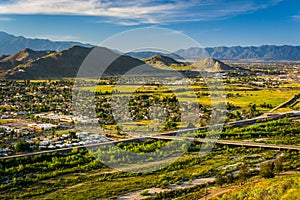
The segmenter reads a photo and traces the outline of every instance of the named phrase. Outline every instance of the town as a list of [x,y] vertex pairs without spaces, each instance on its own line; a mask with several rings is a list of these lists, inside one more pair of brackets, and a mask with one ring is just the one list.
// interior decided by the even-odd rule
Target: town
[[[108,77],[98,83],[94,93],[97,100],[96,114],[93,118],[72,115],[72,87],[75,80],[69,80],[1,81],[1,121],[0,132],[1,142],[0,147],[2,155],[11,155],[19,152],[70,147],[119,139],[130,138],[130,133],[142,130],[146,132],[174,130],[178,128],[189,128],[207,126],[212,109],[207,101],[213,94],[207,88],[201,77],[193,77],[191,85],[194,90],[189,92],[190,88],[185,89],[180,80],[176,83],[171,81],[169,87],[179,91],[176,95],[185,100],[180,107],[178,100],[166,86],[162,87],[154,83],[146,85],[150,82],[147,78],[139,77],[135,80],[129,79],[122,86],[124,91],[119,91],[114,77]],[[294,83],[298,83],[300,75],[299,64],[285,63],[270,63],[267,68],[264,64],[256,63],[230,63],[239,70],[224,73],[223,77],[226,90],[226,96],[228,100],[226,104],[226,117],[225,122],[240,120],[250,118],[261,115],[271,110],[298,94],[298,86]],[[128,102],[131,110],[131,116],[125,116],[123,112],[118,114],[132,119],[135,121],[116,125],[116,121],[113,116],[111,105],[111,96],[126,96],[126,87],[131,87],[132,83],[143,86],[138,88]],[[160,104],[167,109],[165,118],[167,119],[165,124],[160,124],[149,125],[150,115],[149,107],[154,103]],[[196,110],[200,108],[197,115],[201,118],[200,122],[180,124],[180,112],[187,110]],[[76,130],[75,124],[98,124],[102,130],[101,134],[93,132],[87,133],[83,130]],[[267,94],[276,96],[278,91],[283,97],[277,100],[264,98],[260,99],[258,95]],[[88,81],[84,81],[81,85],[81,90],[85,92],[92,92]],[[292,108],[299,108],[297,97]],[[26,142],[27,149],[17,147]],[[190,92],[195,92],[196,96],[192,96]],[[289,111],[285,108],[277,110]],[[140,107],[141,102],[144,106]],[[162,94],[164,98],[160,99]]]

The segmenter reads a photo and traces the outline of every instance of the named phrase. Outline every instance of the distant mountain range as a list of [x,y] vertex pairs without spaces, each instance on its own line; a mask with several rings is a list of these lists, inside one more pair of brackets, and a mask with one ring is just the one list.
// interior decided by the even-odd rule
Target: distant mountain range
[[[128,55],[135,58],[142,59],[146,59],[156,55],[160,55],[172,58],[176,60],[183,60],[185,59],[177,54],[173,53],[168,54],[160,52],[156,52],[146,51],[144,52],[131,52],[124,54],[127,55]],[[121,53],[120,51],[119,53]]]
[[216,47],[200,48],[194,47],[187,49],[181,49],[169,54],[166,54],[158,52],[131,52],[126,54],[133,57],[141,59],[148,58],[157,54],[165,55],[174,59],[182,61],[184,60],[189,61],[195,61],[204,58],[210,57],[221,60],[229,60],[252,61],[300,61],[300,46],[293,46],[285,45],[283,46],[267,45],[256,47],[242,47],[238,46],[230,47]]
[[[268,46],[268,45],[257,47],[228,47],[204,48],[190,48],[185,50],[181,50],[168,54],[156,52],[133,52],[120,56],[117,51],[108,49],[103,47],[91,47],[91,45],[74,42],[53,42],[49,40],[35,39],[27,39],[21,36],[17,37],[0,31],[0,78],[5,79],[46,79],[70,77],[76,77],[82,63],[92,50],[96,50],[97,54],[93,55],[95,59],[91,64],[94,66],[83,76],[90,77],[96,77],[100,69],[96,67],[107,67],[104,65],[109,64],[104,74],[111,75],[118,75],[123,74],[133,69],[137,66],[142,66],[141,71],[136,73],[144,73],[147,71],[158,73],[156,66],[165,66],[164,71],[159,72],[167,73],[169,71],[168,67],[172,65],[179,65],[188,71],[190,66],[192,70],[221,71],[236,70],[220,61],[221,60],[280,61],[300,61],[300,46]],[[107,63],[110,58],[117,58],[111,63]],[[191,63],[181,62],[184,60]]]
[[186,60],[194,61],[203,58],[210,57],[221,60],[246,60],[251,61],[251,60],[255,61],[259,60],[264,61],[300,61],[300,46],[289,46],[287,45],[283,46],[266,45],[258,47],[242,47],[238,46],[232,47],[226,47],[204,48],[191,48],[184,50],[180,50],[173,52]]
[[0,31],[0,54],[7,55],[13,54],[26,48],[30,48],[30,49],[39,51],[48,50],[57,51],[64,50],[71,47],[72,46],[77,45],[85,47],[90,47],[92,46],[88,44],[84,44],[77,42],[55,42],[50,40],[44,39],[32,39],[26,38],[22,36],[16,36],[3,32]]
[[[132,57],[141,59],[148,58],[157,54],[160,54],[165,56],[170,57],[176,60],[180,60],[195,61],[203,58],[210,57],[221,60],[248,60],[275,61],[300,61],[300,46],[294,46],[286,45],[282,46],[266,45],[256,47],[243,47],[239,46],[229,47],[214,47],[202,48],[194,47],[187,49],[182,49],[169,54],[158,52],[132,52],[125,54]],[[32,39],[26,38],[22,36],[16,36],[0,31],[0,59],[3,59],[6,55],[10,55],[20,51],[23,49],[27,48],[38,51],[43,51],[47,50],[54,51],[59,51],[67,49],[72,46],[93,47],[89,44],[84,44],[77,42],[55,42],[50,40],[44,39]]]

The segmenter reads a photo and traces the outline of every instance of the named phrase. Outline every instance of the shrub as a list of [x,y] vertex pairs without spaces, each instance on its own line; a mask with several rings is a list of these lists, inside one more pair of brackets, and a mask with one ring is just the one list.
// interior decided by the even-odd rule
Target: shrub
[[261,164],[260,169],[260,175],[265,178],[273,178],[275,176],[274,173],[274,163],[272,162],[268,162]]
[[149,190],[142,190],[144,191],[140,192],[140,195],[145,196],[150,196],[151,194],[150,195]]

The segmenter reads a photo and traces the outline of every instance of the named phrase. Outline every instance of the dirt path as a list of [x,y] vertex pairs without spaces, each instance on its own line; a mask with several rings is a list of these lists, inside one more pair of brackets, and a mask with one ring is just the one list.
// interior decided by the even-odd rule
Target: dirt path
[[199,185],[201,185],[207,183],[212,182],[216,179],[213,177],[209,177],[211,178],[203,178],[195,179],[191,182],[185,182],[182,184],[181,185],[177,185],[173,184],[169,186],[170,187],[166,189],[156,188],[148,188],[149,196],[142,196],[140,193],[144,190],[139,190],[134,192],[123,195],[117,198],[117,200],[139,200],[148,198],[150,195],[153,196],[157,193],[168,191],[176,190],[181,189],[192,187]]
[[208,195],[205,195],[207,196],[201,198],[200,200],[205,200],[213,198],[225,193],[228,192],[233,189],[237,188],[239,186],[230,186],[226,187],[222,187],[224,188],[218,187],[213,187],[208,189]]
[[[215,181],[215,177],[211,177],[207,178],[203,178],[195,179],[191,182],[184,182],[183,184],[179,185],[171,184],[168,189],[154,188],[149,188],[145,190],[148,190],[149,196],[142,196],[140,193],[144,190],[140,190],[129,193],[118,197],[117,199],[120,200],[140,200],[148,198],[150,195],[153,196],[157,193],[162,192],[183,189],[196,186]],[[217,187],[207,188],[208,190],[208,195],[200,199],[210,199],[227,192],[240,186],[236,185],[231,185],[229,186],[221,187]],[[282,154],[276,154],[274,158],[272,159],[266,160],[262,162],[257,163],[255,167],[256,170],[260,170],[259,169],[260,164],[267,162],[276,160],[279,157],[284,155]],[[297,173],[300,173],[296,171],[288,171],[280,174],[277,176],[285,176]],[[256,182],[258,180],[254,180],[256,181],[249,182],[246,184],[251,184]],[[235,171],[232,173],[236,174],[240,171]]]

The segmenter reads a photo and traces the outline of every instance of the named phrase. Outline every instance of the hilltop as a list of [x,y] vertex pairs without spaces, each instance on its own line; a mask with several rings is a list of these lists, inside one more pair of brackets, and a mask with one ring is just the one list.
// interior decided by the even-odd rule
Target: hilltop
[[235,70],[235,69],[224,63],[216,59],[212,58],[205,58],[200,60],[199,60],[194,63],[193,66],[194,67],[198,70],[213,71],[226,71]]
[[170,57],[159,54],[157,54],[149,58],[143,59],[147,64],[154,65],[164,66],[179,65],[184,64],[180,62],[179,62],[174,59]]
[[5,61],[14,60],[18,61],[23,62],[30,60],[34,60],[41,57],[45,56],[53,52],[54,51],[45,50],[47,51],[35,51],[31,49],[27,48],[24,49],[16,53],[6,57],[2,60],[0,61]]
[[42,57],[47,55],[53,52],[54,51],[35,51],[31,49],[27,48],[9,56],[3,56],[1,60],[0,58],[0,69],[2,70],[6,70],[11,69],[21,64],[31,60],[35,60]]

